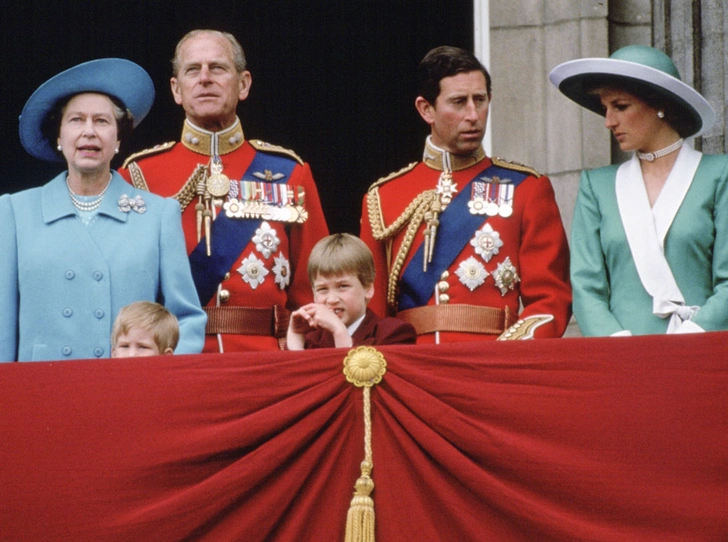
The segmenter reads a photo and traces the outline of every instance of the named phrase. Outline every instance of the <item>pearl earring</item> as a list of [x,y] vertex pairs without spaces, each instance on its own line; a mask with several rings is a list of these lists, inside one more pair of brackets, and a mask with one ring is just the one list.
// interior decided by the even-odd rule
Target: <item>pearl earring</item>
[[116,148],[115,151],[116,154],[120,153],[119,152],[119,148]]
[[62,151],[62,147],[59,143],[57,146],[57,150],[60,151]]
[[661,119],[662,119],[666,116],[665,115],[664,111],[660,110],[657,113],[657,117]]

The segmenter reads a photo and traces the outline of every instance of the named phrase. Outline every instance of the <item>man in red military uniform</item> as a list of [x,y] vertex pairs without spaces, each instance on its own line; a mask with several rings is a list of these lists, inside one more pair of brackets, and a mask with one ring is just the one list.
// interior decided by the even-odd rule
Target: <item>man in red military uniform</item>
[[121,175],[136,186],[179,201],[182,208],[182,219],[193,276],[200,300],[208,315],[207,334],[204,352],[223,352],[278,349],[284,346],[288,319],[287,310],[308,303],[311,293],[306,267],[307,257],[316,241],[329,234],[310,167],[291,151],[256,140],[246,140],[236,110],[238,103],[248,97],[252,76],[246,69],[244,53],[238,42],[231,34],[207,30],[195,30],[183,37],[177,45],[173,62],[172,92],[176,103],[182,106],[186,116],[180,142],[164,144],[129,157],[120,170]]
[[471,52],[452,47],[438,47],[429,52],[418,66],[419,94],[414,105],[430,127],[432,131],[426,142],[423,159],[373,184],[364,199],[360,236],[374,253],[377,272],[376,294],[369,307],[380,314],[393,314],[414,324],[418,334],[418,344],[493,339],[508,340],[562,336],[571,316],[568,244],[550,181],[532,169],[486,156],[482,146],[491,98],[490,74]]

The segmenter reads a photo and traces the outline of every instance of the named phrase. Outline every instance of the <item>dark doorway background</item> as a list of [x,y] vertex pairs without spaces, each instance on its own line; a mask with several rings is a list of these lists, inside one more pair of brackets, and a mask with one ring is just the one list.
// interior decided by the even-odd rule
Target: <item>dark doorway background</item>
[[173,102],[169,88],[170,62],[177,39],[193,28],[212,28],[232,32],[244,47],[253,79],[251,95],[238,109],[246,136],[291,148],[311,165],[331,232],[358,233],[361,199],[374,180],[419,159],[427,129],[414,108],[415,91],[414,74],[418,62],[431,47],[444,44],[473,48],[473,9],[471,0],[356,1],[312,0],[205,1],[95,0],[89,1],[15,0],[3,7],[0,23],[2,50],[2,126],[7,137],[1,148],[4,170],[0,194],[43,184],[64,168],[31,158],[19,144],[17,119],[28,96],[46,79],[77,63],[101,57],[125,57],[138,63],[150,72],[157,91],[154,107],[120,155],[124,156],[158,143],[178,139],[183,117],[181,109]]

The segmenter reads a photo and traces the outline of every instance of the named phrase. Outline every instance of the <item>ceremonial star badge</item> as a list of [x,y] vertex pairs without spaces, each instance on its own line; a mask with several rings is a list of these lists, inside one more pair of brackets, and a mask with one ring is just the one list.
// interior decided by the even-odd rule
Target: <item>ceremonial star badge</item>
[[470,289],[472,291],[477,287],[484,283],[489,273],[485,269],[482,263],[473,257],[471,255],[469,258],[460,263],[456,272],[459,278],[460,282]]
[[256,231],[255,235],[251,240],[256,244],[256,248],[267,260],[275,250],[277,250],[280,240],[277,235],[277,231],[272,228],[268,222],[264,221]]
[[265,267],[262,260],[258,259],[254,254],[249,254],[251,255],[244,259],[241,266],[236,270],[243,276],[243,280],[250,285],[252,289],[256,289],[258,285],[262,284],[266,275],[270,273]]
[[470,243],[474,248],[475,252],[483,258],[485,262],[489,262],[493,255],[499,254],[499,248],[503,246],[503,242],[500,238],[500,234],[494,230],[490,224],[486,224],[483,229],[476,232]]
[[285,289],[290,283],[290,264],[281,251],[274,258],[275,266],[274,264],[273,270],[276,284],[278,284],[281,290]]
[[509,257],[507,257],[503,262],[498,264],[496,271],[492,272],[497,286],[503,296],[510,290],[514,290],[515,286],[520,280],[515,267],[511,262]]

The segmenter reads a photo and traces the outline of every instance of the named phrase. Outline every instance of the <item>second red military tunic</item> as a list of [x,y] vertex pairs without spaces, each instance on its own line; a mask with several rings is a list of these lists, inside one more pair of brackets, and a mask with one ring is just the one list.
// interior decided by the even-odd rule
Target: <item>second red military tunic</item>
[[[528,168],[496,160],[501,179],[488,175],[493,162],[481,149],[470,157],[450,156],[453,197],[465,189],[468,206],[446,209],[436,216],[434,254],[453,243],[463,246],[446,268],[434,269],[439,278],[435,287],[425,295],[426,302],[412,310],[402,310],[402,281],[405,272],[424,272],[421,255],[414,256],[426,238],[425,231],[432,205],[443,190],[443,152],[428,143],[424,160],[373,184],[364,200],[360,235],[373,252],[377,271],[375,295],[369,307],[380,314],[409,315],[419,332],[418,343],[539,337],[561,337],[571,317],[571,290],[568,277],[569,257],[567,240],[549,179]],[[451,237],[442,237],[443,226],[455,213],[464,213],[482,216],[476,228],[458,231]],[[503,206],[500,212],[485,214],[485,208],[489,203]],[[439,306],[435,311],[418,311],[424,305]],[[482,326],[476,323],[482,319],[492,323]]]
[[[198,206],[203,204],[204,180],[214,174],[210,170],[213,155],[219,156],[222,173],[232,181],[230,192],[223,196],[210,198],[209,211],[217,220],[233,200],[250,203],[251,207],[239,206],[244,210],[255,210],[252,204],[262,198],[289,198],[290,202],[303,202],[303,212],[262,218],[254,213],[251,218],[241,212],[230,220],[255,221],[255,233],[239,252],[219,285],[212,284],[214,294],[209,301],[202,299],[210,317],[204,352],[260,350],[279,349],[288,317],[282,309],[293,309],[310,301],[311,289],[307,273],[307,257],[316,241],[329,234],[310,167],[290,151],[258,141],[245,141],[239,122],[225,132],[211,133],[197,128],[186,121],[181,142],[163,145],[130,157],[119,172],[128,180],[137,186],[166,197],[175,197],[183,205],[182,220],[188,252],[192,253],[200,242],[206,243],[204,223],[200,229]],[[285,167],[280,171],[248,171],[259,152],[276,156]],[[285,189],[273,183],[286,174]],[[213,248],[209,257],[213,261],[219,254]],[[253,181],[239,183],[244,174]],[[198,291],[205,290],[196,277]],[[245,310],[232,312],[228,308],[240,308]],[[223,245],[234,240],[225,238]],[[270,324],[270,333],[259,327],[266,328]],[[198,241],[198,227],[202,238]],[[304,217],[304,222],[294,220]],[[222,241],[213,238],[213,243]]]

